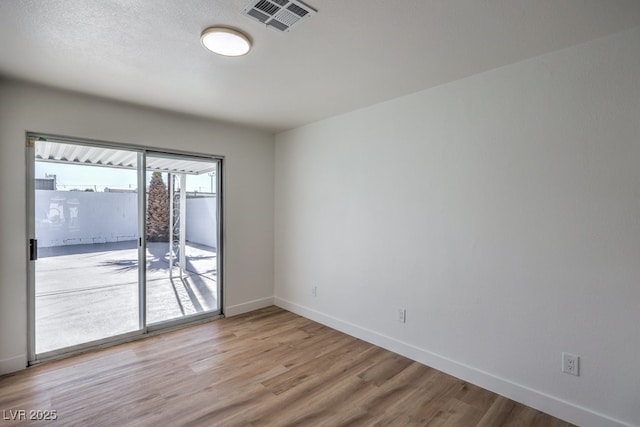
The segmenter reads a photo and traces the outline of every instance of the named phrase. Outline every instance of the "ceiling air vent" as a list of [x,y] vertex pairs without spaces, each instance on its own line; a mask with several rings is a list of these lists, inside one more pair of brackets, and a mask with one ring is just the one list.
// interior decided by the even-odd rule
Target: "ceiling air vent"
[[243,10],[243,14],[264,24],[269,27],[283,32],[287,32],[302,21],[318,11],[297,0],[254,0]]

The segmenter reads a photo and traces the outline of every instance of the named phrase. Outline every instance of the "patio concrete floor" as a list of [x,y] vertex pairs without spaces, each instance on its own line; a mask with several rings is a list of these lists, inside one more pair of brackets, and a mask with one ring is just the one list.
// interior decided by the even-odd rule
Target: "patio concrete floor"
[[[138,250],[136,241],[41,248],[36,263],[36,353],[41,353],[133,331],[139,330],[138,301]],[[151,324],[220,308],[217,287],[217,255],[215,249],[207,246],[188,243],[185,252],[187,259],[185,276],[180,278],[179,269],[175,266],[172,280],[169,274],[168,243],[147,242],[147,269],[146,273],[147,323]]]

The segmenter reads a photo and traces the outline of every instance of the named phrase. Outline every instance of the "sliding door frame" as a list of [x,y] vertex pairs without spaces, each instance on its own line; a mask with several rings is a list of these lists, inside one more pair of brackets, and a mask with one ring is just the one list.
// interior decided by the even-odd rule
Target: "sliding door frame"
[[141,150],[138,154],[138,168],[137,172],[138,192],[138,256],[138,261],[139,265],[138,272],[138,279],[139,283],[138,290],[139,294],[138,298],[139,304],[138,308],[139,314],[139,328],[143,334],[146,333],[146,240],[146,211],[146,182],[146,154]]
[[[43,362],[62,358],[94,349],[119,344],[180,327],[210,321],[224,316],[224,282],[223,278],[225,237],[224,232],[224,155],[210,155],[179,150],[155,148],[140,145],[70,137],[36,132],[26,132],[26,188],[27,192],[26,203],[26,220],[27,297],[27,346],[29,366]],[[35,259],[32,259],[31,241],[35,238],[35,141],[40,138],[56,142],[137,152],[138,214],[138,287],[139,291],[138,306],[139,329],[134,331],[38,354],[36,352],[35,271]],[[216,213],[217,243],[216,254],[217,270],[216,275],[219,305],[218,310],[165,321],[148,326],[146,322],[147,317],[146,290],[146,218],[147,214],[146,199],[146,157],[149,155],[180,158],[184,157],[216,163],[216,202],[217,206]]]

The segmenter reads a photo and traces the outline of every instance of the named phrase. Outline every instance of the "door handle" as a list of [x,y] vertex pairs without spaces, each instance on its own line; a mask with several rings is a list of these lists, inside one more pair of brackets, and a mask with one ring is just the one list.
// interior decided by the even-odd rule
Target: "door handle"
[[29,242],[29,248],[30,260],[33,261],[37,260],[38,256],[38,248],[37,239],[30,239]]

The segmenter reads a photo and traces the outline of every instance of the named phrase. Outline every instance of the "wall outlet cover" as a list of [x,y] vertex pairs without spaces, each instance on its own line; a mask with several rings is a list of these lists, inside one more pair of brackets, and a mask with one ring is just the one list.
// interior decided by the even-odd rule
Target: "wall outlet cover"
[[572,375],[579,376],[579,356],[573,354],[562,352],[562,371]]

